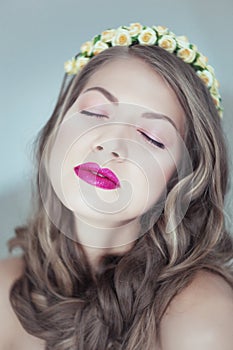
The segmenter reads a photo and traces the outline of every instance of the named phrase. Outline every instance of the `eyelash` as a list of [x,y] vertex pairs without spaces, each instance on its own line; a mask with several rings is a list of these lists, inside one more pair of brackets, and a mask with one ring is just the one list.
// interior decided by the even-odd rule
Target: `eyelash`
[[100,118],[103,117],[107,118],[105,115],[93,113],[85,110],[80,111],[81,114],[85,114],[91,116],[95,116]]
[[140,132],[145,139],[150,143],[151,143],[155,146],[159,147],[159,148],[163,149],[166,147],[161,143],[160,143],[157,141],[153,139],[152,139],[147,135],[140,131]]
[[[165,147],[162,143],[157,142],[156,140],[152,139],[144,133],[141,131],[140,130],[141,135],[146,139],[146,141],[150,143],[154,146],[158,147],[162,149],[166,148]],[[96,116],[98,118],[108,118],[105,115],[94,113],[84,110],[80,111],[81,114],[84,114],[90,116]]]

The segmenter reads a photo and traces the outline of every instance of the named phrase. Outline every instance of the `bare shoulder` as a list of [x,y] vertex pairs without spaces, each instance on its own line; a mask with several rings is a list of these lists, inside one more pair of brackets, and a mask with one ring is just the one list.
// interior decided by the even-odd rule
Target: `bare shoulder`
[[192,283],[173,299],[168,308],[161,322],[161,334],[162,350],[185,350],[187,349],[192,350],[197,349],[202,350],[232,350],[233,338],[232,326],[233,322],[233,290],[229,284],[220,276],[205,270],[198,272]]
[[0,316],[0,325],[1,323],[0,332],[0,337],[1,341],[0,346],[0,350],[10,348],[12,339],[11,332],[12,334],[12,325],[15,332],[15,316],[11,307],[9,298],[9,294],[11,287],[16,279],[20,277],[22,273],[23,269],[23,262],[22,258],[15,257],[13,258],[8,258],[0,261],[0,311],[1,309]]
[[[10,304],[9,297],[9,293],[12,286],[15,281],[22,276],[24,268],[24,263],[22,257],[11,257],[1,260],[0,261],[0,300],[1,310],[3,309],[6,311]],[[9,317],[10,313],[8,313]]]
[[10,282],[10,284],[14,282],[15,280],[21,276],[23,272],[24,266],[23,258],[21,257],[9,257],[0,261],[0,286],[3,286],[3,283],[1,283],[4,277],[5,282],[7,281],[8,285]]
[[15,281],[21,277],[23,273],[24,269],[24,265],[23,258],[21,257],[10,257],[0,261],[0,302],[1,306],[4,306],[4,304],[7,308],[9,305],[9,293],[11,288]]
[[26,332],[21,325],[11,305],[9,298],[10,291],[15,281],[21,277],[24,271],[24,262],[22,257],[9,257],[0,261],[0,325],[1,323],[0,332],[0,350],[8,350],[23,349],[28,350],[33,344],[33,349],[43,349],[43,347],[37,347],[37,339]]

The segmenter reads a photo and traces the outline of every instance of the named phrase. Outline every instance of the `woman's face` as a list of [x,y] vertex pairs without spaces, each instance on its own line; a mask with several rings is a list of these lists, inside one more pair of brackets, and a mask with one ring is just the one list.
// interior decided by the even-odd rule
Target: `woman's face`
[[[179,161],[182,156],[182,136],[184,132],[185,115],[174,92],[162,77],[143,61],[135,57],[125,59],[117,59],[99,69],[90,79],[75,102],[67,112],[60,126],[49,156],[49,167],[48,172],[53,187],[58,197],[64,205],[81,218],[86,219],[99,227],[109,226],[118,226],[139,217],[150,209],[166,192],[167,183],[178,166]],[[105,178],[84,170],[83,163],[95,162],[102,168],[107,168],[113,172],[119,181],[119,186]],[[90,176],[95,182],[90,184]],[[108,187],[97,187],[101,184]]]

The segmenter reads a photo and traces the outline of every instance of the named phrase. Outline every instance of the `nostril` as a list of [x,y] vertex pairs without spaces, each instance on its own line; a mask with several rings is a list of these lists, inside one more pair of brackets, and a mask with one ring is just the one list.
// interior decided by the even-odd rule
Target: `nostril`
[[116,152],[112,152],[114,156],[119,157],[119,156]]

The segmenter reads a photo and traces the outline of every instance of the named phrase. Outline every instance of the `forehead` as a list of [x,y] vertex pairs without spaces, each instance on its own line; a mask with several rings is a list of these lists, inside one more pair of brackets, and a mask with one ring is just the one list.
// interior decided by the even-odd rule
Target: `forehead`
[[[175,123],[178,129],[183,135],[184,116],[184,112],[175,93],[164,78],[155,71],[154,69],[141,59],[132,57],[128,58],[128,57],[116,59],[100,67],[91,77],[81,92],[80,97],[88,88],[99,86],[107,90],[116,97],[119,103],[125,103],[137,105],[170,117]],[[104,103],[110,102],[99,91],[91,90],[87,94],[91,102],[91,96],[96,97],[98,94],[98,100]]]

